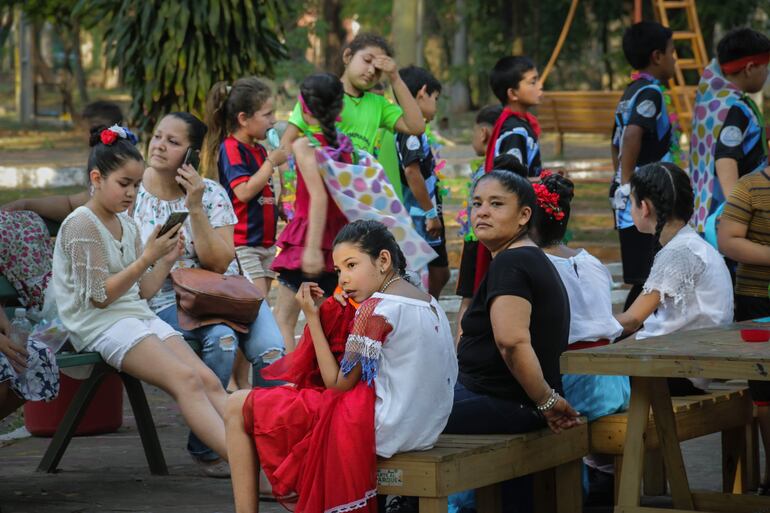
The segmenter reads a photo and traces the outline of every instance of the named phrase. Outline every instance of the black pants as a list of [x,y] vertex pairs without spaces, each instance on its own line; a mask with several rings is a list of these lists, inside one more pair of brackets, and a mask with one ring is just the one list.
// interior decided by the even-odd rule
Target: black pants
[[[478,394],[467,389],[459,381],[456,385],[453,408],[444,432],[452,434],[513,434],[524,433],[543,428],[547,425],[543,417],[532,406],[483,394]],[[502,501],[504,513],[528,513],[533,511],[533,483],[532,476],[525,476],[502,483]]]
[[[739,295],[735,294],[735,320],[739,322],[754,319],[770,316],[770,299],[767,297],[755,297]],[[759,403],[765,403],[770,402],[770,382],[766,381],[755,381],[749,380],[749,388],[753,401]]]

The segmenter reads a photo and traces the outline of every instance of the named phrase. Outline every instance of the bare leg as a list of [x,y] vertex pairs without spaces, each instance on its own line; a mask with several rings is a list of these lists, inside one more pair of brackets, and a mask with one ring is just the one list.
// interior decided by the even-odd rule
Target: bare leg
[[240,348],[238,348],[233,365],[232,374],[228,386],[228,391],[231,392],[243,389],[250,389],[249,376],[252,366],[250,362],[245,357]]
[[295,348],[295,343],[294,332],[300,310],[295,299],[296,294],[287,287],[279,283],[276,305],[274,311],[274,315],[279,328],[284,339],[284,344],[286,349],[286,353],[292,352]]
[[0,419],[3,419],[12,413],[24,404],[25,400],[16,395],[16,393],[11,390],[8,382],[0,383]]
[[181,337],[174,336],[162,342],[182,361],[195,370],[204,385],[204,390],[210,401],[220,415],[223,417],[225,404],[227,395],[223,388],[219,379],[216,375],[198,356]]
[[440,294],[450,277],[450,272],[448,267],[434,267],[428,266],[429,278],[429,294],[439,300]]
[[225,416],[227,447],[228,451],[236,513],[257,513],[259,508],[259,458],[252,438],[245,425],[242,410],[250,391],[241,390],[232,394],[227,401]]
[[139,379],[162,389],[171,395],[178,404],[188,426],[210,448],[223,457],[227,454],[226,449],[224,423],[222,417],[210,400],[206,392],[206,387],[197,369],[181,360],[169,346],[170,339],[162,343],[156,336],[149,336],[131,349],[126,355],[123,361],[123,371]]

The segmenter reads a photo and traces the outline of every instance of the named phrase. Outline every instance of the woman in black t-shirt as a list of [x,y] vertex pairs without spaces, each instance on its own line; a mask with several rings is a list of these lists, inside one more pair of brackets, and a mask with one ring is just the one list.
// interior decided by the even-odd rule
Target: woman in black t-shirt
[[558,359],[567,346],[570,320],[568,297],[557,271],[543,252],[528,237],[528,228],[536,199],[532,186],[527,180],[511,173],[493,171],[479,179],[474,190],[471,222],[478,239],[491,251],[493,258],[490,267],[462,321],[463,334],[458,347],[459,377],[455,391],[454,405],[445,432],[473,434],[529,432],[547,425],[556,432],[579,424],[578,414],[561,395],[561,379]]

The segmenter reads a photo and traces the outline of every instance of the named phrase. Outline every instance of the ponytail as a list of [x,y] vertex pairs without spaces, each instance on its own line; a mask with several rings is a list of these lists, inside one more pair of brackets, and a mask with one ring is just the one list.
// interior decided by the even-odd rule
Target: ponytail
[[208,127],[208,132],[204,142],[201,159],[205,177],[216,177],[220,145],[225,138],[239,127],[238,116],[242,111],[249,118],[273,95],[268,86],[257,77],[252,76],[238,79],[231,85],[224,81],[217,82],[211,89],[207,97],[205,113],[205,120]]

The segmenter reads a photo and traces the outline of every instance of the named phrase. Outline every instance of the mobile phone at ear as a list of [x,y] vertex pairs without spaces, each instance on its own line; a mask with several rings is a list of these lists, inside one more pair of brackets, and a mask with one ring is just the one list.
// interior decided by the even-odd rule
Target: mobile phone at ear
[[186,219],[190,213],[187,211],[178,211],[171,213],[161,229],[158,234],[158,237],[162,236],[178,224],[182,224]]
[[188,164],[197,170],[199,166],[199,160],[197,152],[190,146],[187,151],[183,162],[183,166]]

